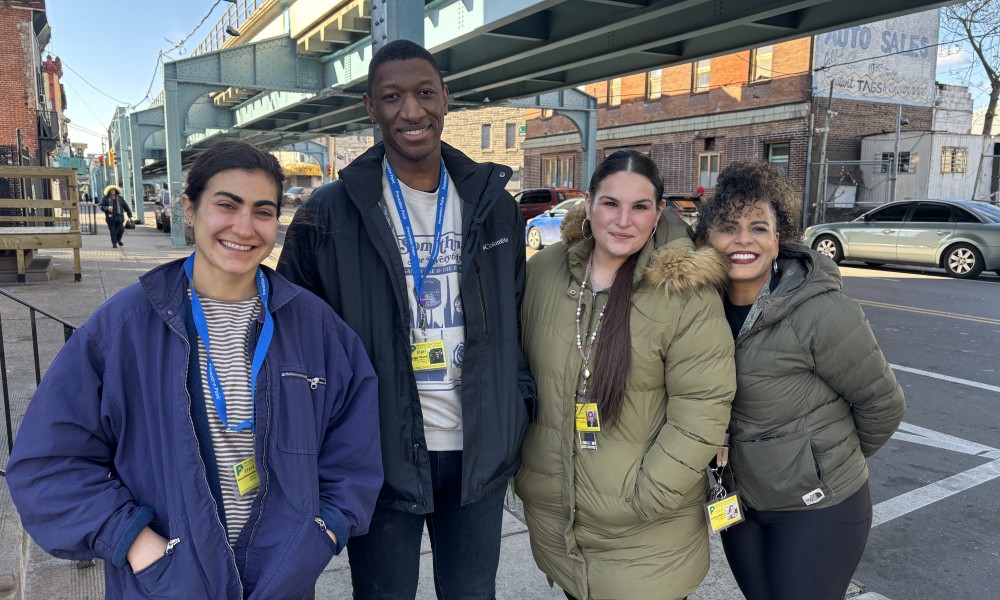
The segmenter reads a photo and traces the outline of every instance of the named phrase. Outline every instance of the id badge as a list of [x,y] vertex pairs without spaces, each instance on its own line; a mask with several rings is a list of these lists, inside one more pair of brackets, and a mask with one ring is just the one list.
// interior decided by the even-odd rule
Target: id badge
[[595,432],[582,432],[582,431],[578,433],[579,442],[581,450],[597,450],[597,437]]
[[259,487],[259,478],[254,457],[250,457],[240,462],[233,466],[233,470],[240,494],[245,495]]
[[575,427],[578,432],[597,432],[601,431],[599,410],[597,403],[590,402],[576,403],[575,423]]
[[709,529],[713,533],[721,531],[744,521],[744,517],[742,505],[739,498],[738,492],[732,492],[717,500],[709,501],[704,506]]
[[414,372],[438,370],[447,368],[444,340],[438,340],[411,343],[411,361]]

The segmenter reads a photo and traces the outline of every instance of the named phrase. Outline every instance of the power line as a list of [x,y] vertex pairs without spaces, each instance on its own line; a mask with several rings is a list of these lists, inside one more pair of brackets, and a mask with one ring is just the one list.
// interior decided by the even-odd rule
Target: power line
[[88,81],[85,77],[80,74],[63,60],[61,60],[61,65],[65,67],[79,77],[82,81],[95,90],[110,99],[113,100],[121,105],[127,105],[128,103],[112,96],[111,96],[93,84]]
[[216,0],[215,4],[211,7],[209,11],[195,27],[192,31],[171,48],[165,51],[166,54],[181,47],[204,23],[214,10],[221,2],[223,0]]
[[85,133],[95,136],[100,137],[104,137],[105,134],[96,132],[81,126],[74,123],[68,123],[69,127],[77,129]]

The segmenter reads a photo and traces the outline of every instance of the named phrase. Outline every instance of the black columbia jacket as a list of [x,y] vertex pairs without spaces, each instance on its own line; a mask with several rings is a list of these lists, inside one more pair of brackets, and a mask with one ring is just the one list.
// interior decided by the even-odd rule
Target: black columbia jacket
[[[420,514],[434,511],[429,457],[425,441],[420,403],[410,360],[409,294],[400,253],[382,202],[383,144],[375,145],[340,172],[340,179],[315,191],[296,214],[288,230],[278,265],[279,273],[323,298],[359,334],[377,374],[382,455],[385,479],[378,505]],[[518,207],[504,188],[512,170],[492,163],[477,163],[444,143],[441,155],[463,202],[463,241],[460,276],[466,336],[461,389],[463,436],[462,504],[472,503],[507,481],[518,470],[522,442],[534,409],[535,386],[520,348],[520,309],[524,290],[525,260],[524,225]]]

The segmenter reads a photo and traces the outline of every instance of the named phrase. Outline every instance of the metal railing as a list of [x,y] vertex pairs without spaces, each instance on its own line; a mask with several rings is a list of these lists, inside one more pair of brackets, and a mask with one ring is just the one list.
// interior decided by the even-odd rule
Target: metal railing
[[237,29],[262,5],[270,3],[275,0],[238,0],[235,3],[228,5],[224,14],[208,33],[205,38],[189,56],[193,56],[221,49],[227,37],[227,26]]
[[814,200],[808,204],[814,211],[810,224],[818,224],[830,222],[850,220],[874,208],[890,201],[891,161],[828,161],[825,165],[821,163],[811,164],[813,182],[811,193]]
[[[67,342],[75,330],[76,326],[28,302],[5,290],[0,289],[0,295],[7,298],[28,309],[29,314],[35,383],[36,387],[41,381],[42,371],[39,347],[38,320],[39,315],[49,319],[62,326],[63,334],[63,343]],[[3,325],[2,314],[0,314],[0,384],[2,384],[4,417],[5,421],[8,458],[12,449],[14,436],[7,365],[6,342]],[[6,476],[6,469],[0,469],[0,476]]]

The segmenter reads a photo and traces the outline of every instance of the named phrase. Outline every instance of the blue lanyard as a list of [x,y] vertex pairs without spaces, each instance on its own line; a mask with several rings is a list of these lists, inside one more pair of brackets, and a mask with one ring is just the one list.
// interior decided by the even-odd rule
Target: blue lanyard
[[438,256],[444,220],[445,208],[448,192],[448,178],[443,159],[441,165],[436,212],[435,229],[433,243],[428,262],[423,271],[420,270],[419,260],[415,238],[402,193],[396,174],[386,159],[385,172],[399,216],[406,240],[414,283],[414,292],[421,309],[426,306],[426,299],[423,292],[424,284]]
[[232,431],[239,431],[248,428],[255,432],[254,417],[255,394],[257,378],[272,339],[274,326],[272,318],[268,309],[269,283],[262,269],[258,267],[256,275],[258,289],[264,313],[264,323],[254,351],[251,367],[251,418],[233,427],[229,427],[226,411],[226,403],[221,383],[210,354],[208,328],[203,308],[193,285],[193,270],[195,253],[192,253],[184,263],[184,270],[191,284],[190,291],[193,317],[196,330],[206,350],[206,372],[208,388],[219,417],[225,427]]

